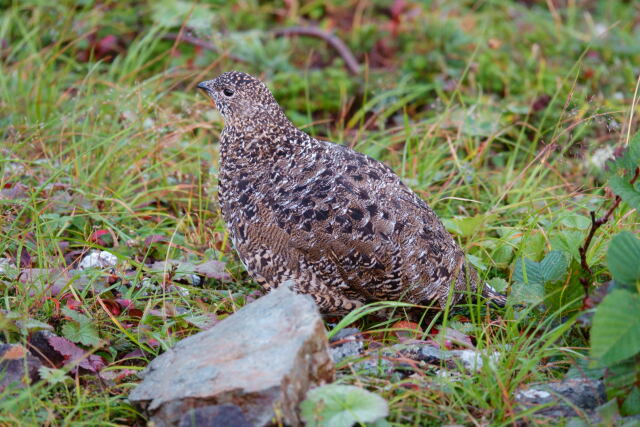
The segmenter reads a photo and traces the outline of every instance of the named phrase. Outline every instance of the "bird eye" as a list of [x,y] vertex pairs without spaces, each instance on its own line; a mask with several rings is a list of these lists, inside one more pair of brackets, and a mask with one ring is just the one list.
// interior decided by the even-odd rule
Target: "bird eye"
[[229,97],[233,96],[234,92],[231,90],[226,88],[224,89],[223,90],[223,94],[228,97]]

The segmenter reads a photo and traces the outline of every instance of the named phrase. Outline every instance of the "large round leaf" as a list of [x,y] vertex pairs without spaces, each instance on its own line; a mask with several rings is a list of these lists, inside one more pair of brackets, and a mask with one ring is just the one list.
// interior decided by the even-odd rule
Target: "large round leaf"
[[376,394],[355,386],[331,384],[316,388],[308,392],[306,400],[300,405],[302,416],[307,426],[338,427],[350,427],[356,423],[373,422],[388,416],[388,406],[386,401]]
[[623,231],[614,236],[609,246],[607,256],[607,260],[609,267],[616,282],[632,285],[636,283],[640,278],[640,239],[636,238],[631,232]]
[[591,332],[591,356],[599,362],[601,366],[608,366],[628,358],[640,352],[640,295],[623,290],[615,290],[605,298],[597,308]]

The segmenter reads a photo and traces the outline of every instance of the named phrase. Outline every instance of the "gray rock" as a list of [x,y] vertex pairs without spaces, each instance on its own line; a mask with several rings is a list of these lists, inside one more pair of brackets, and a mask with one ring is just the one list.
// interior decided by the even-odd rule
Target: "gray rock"
[[38,358],[34,357],[24,346],[17,344],[0,344],[0,393],[8,387],[12,385],[22,388],[30,382],[38,379],[38,371],[42,364]]
[[264,426],[277,416],[278,422],[296,427],[301,424],[297,410],[308,389],[333,380],[334,368],[329,352],[324,325],[314,302],[309,296],[295,294],[283,284],[278,289],[248,305],[209,329],[181,341],[173,348],[151,362],[144,374],[144,379],[129,396],[130,401],[143,407],[158,426],[178,425],[184,415],[193,409],[206,406],[232,404],[239,407],[247,421],[253,425]]
[[364,350],[364,346],[361,338],[360,337],[361,331],[357,328],[346,328],[339,331],[330,341],[331,344],[330,353],[334,363],[338,363],[347,358],[360,356]]
[[420,343],[397,344],[392,347],[392,349],[398,352],[402,356],[414,360],[436,365],[440,365],[442,361],[446,360],[448,356],[446,351],[444,351],[430,344],[420,342]]
[[519,404],[521,410],[526,410],[536,406],[551,404],[550,406],[537,410],[536,414],[554,418],[561,417],[573,417],[579,415],[576,409],[583,411],[590,414],[599,406],[606,402],[605,388],[602,381],[583,378],[581,379],[566,379],[560,382],[533,385],[516,393],[516,400]]
[[195,408],[189,411],[182,416],[180,420],[179,427],[225,427],[229,426],[238,427],[253,427],[247,420],[242,411],[238,406],[231,404],[225,404],[223,405],[213,405]]

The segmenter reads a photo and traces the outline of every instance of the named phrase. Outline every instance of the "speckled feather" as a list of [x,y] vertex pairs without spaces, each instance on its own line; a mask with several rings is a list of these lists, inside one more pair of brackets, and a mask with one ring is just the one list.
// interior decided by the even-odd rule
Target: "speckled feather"
[[[433,211],[387,166],[365,155],[340,145],[315,139],[295,127],[287,118],[266,86],[257,79],[241,72],[227,72],[215,79],[199,84],[214,100],[225,121],[220,143],[219,198],[223,216],[238,254],[252,276],[267,289],[291,279],[297,292],[311,294],[324,314],[343,314],[368,302],[392,300],[423,304],[435,301],[444,306],[453,287],[452,302],[457,302],[465,290],[475,291],[478,281],[477,273],[465,263],[465,256]],[[483,294],[500,302],[500,296],[486,287]]]

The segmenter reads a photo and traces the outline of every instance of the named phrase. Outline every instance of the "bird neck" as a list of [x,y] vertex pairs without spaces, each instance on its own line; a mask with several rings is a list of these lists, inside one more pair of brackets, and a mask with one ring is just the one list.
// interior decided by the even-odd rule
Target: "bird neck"
[[267,163],[272,164],[282,158],[287,158],[304,149],[311,144],[311,137],[297,128],[285,117],[285,120],[272,121],[268,120],[258,121],[252,121],[239,126],[235,123],[226,123],[221,135],[220,159],[222,168],[233,163],[235,167],[253,167],[261,163]]

